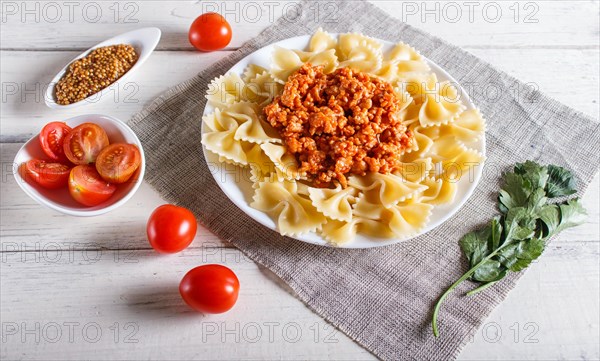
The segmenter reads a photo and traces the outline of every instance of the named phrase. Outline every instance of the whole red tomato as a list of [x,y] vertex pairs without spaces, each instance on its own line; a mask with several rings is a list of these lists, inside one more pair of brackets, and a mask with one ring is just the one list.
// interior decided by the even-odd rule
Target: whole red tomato
[[223,313],[231,309],[237,301],[239,289],[239,280],[233,271],[227,267],[215,264],[209,264],[196,267],[189,271],[182,279],[179,288],[180,293],[185,302],[191,307],[200,312],[214,314],[219,313]]
[[190,28],[189,33],[189,42],[197,49],[203,51],[212,51],[221,49],[227,46],[231,40],[232,36],[232,31],[230,26],[226,19],[218,13],[210,12],[202,15],[195,19]]
[[188,247],[194,239],[197,229],[197,224],[194,214],[187,209],[173,205],[168,204],[157,207],[149,218],[147,225],[147,233],[148,239],[152,247],[157,251],[163,253],[176,253]]

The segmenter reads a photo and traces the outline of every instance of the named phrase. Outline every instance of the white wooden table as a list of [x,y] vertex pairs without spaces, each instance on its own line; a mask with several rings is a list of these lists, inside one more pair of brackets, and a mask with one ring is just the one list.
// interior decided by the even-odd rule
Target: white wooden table
[[[145,236],[145,222],[152,209],[163,202],[147,184],[124,206],[109,214],[89,219],[68,217],[39,206],[19,190],[11,174],[12,160],[18,148],[47,122],[85,113],[104,113],[125,120],[166,89],[190,77],[232,51],[266,27],[286,9],[287,2],[151,2],[117,1],[73,2],[3,1],[1,7],[1,78],[2,92],[0,133],[2,169],[1,196],[1,341],[0,358],[10,359],[373,359],[372,355],[306,308],[282,282],[201,227],[192,246],[178,255],[159,256],[151,250]],[[599,1],[472,2],[468,3],[379,1],[375,4],[400,18],[464,48],[557,99],[598,118]],[[582,200],[590,214],[587,224],[565,232],[549,246],[541,260],[533,264],[507,299],[493,312],[461,354],[460,359],[599,359],[599,181],[597,176]],[[45,107],[42,94],[48,81],[66,63],[84,49],[118,33],[146,26],[157,26],[164,32],[158,50],[124,88],[115,89],[111,99],[72,111],[56,111]],[[237,272],[242,286],[238,304],[229,314],[203,317],[190,311],[181,301],[176,287],[186,270],[206,262],[226,264]],[[194,17],[209,9],[225,12],[234,29],[234,40],[224,51],[203,54],[192,50],[187,41],[187,30]]]

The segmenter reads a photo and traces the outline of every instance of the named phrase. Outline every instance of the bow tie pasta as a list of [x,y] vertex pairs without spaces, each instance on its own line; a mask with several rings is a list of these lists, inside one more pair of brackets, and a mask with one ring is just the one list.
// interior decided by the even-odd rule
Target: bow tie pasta
[[[240,179],[253,183],[248,198],[252,207],[269,215],[282,235],[293,236],[316,231],[333,246],[352,242],[358,234],[379,239],[412,237],[425,229],[436,207],[454,202],[460,179],[485,159],[473,146],[484,136],[486,124],[479,110],[466,108],[460,98],[458,87],[447,81],[439,81],[426,60],[416,49],[402,42],[388,48],[379,41],[359,33],[332,35],[320,28],[311,38],[306,49],[291,49],[275,46],[268,64],[251,64],[240,74],[230,72],[213,80],[208,87],[206,98],[213,111],[202,118],[203,126],[202,143],[206,150],[217,155],[220,162],[247,169],[249,176]],[[393,148],[388,141],[402,138],[402,143]],[[297,75],[303,72],[308,75],[303,78]]]

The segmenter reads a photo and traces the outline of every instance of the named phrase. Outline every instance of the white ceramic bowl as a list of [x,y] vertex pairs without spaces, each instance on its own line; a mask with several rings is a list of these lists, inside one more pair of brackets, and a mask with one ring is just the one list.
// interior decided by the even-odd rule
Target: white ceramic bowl
[[[250,207],[253,191],[252,184],[245,170],[239,166],[234,168],[222,166],[217,156],[203,146],[203,150],[206,161],[209,165],[214,164],[212,173],[218,185],[232,202],[239,208],[255,220],[270,229],[277,230],[275,222],[265,213]],[[428,223],[422,231],[411,238],[421,235],[439,226],[457,212],[465,203],[471,195],[482,177],[483,162],[469,170],[469,176],[463,176],[457,184],[457,191],[453,202],[435,206]],[[270,58],[275,46],[292,49],[307,49],[311,35],[303,35],[273,43],[250,54],[233,66],[229,71],[242,75],[246,67],[250,64],[256,64],[266,68],[270,68]],[[354,241],[340,245],[339,248],[369,248],[390,245],[410,239],[379,239],[358,234]],[[448,80],[458,88],[461,99],[468,109],[475,108],[467,93],[452,76],[430,60],[425,59],[440,82]],[[318,245],[331,246],[322,236],[314,232],[310,232],[292,237],[301,241]],[[468,145],[472,148],[485,155],[485,136],[481,139]],[[383,45],[383,52],[390,50],[396,43],[378,39]],[[214,107],[207,103],[204,111],[204,115],[214,111]],[[202,124],[202,134],[208,129]],[[330,34],[337,38],[339,34]]]
[[[88,104],[96,103],[102,99],[105,93],[112,88],[117,87],[137,70],[141,67],[156,47],[161,37],[161,30],[154,27],[148,27],[121,34],[96,45],[82,53],[71,61],[53,78],[48,87],[45,94],[45,102],[48,107],[58,109],[69,109]],[[88,55],[93,49],[119,44],[128,44],[133,46],[138,56],[138,60],[131,69],[115,82],[101,91],[86,98],[78,102],[66,105],[56,103],[55,86],[64,75],[72,62]]]
[[13,174],[18,184],[24,192],[37,202],[43,205],[62,213],[75,216],[96,216],[110,211],[122,205],[130,199],[142,183],[145,171],[145,159],[142,144],[132,129],[123,122],[110,116],[95,114],[77,116],[64,121],[72,128],[83,123],[92,122],[102,127],[107,133],[110,143],[127,143],[134,144],[140,149],[142,163],[129,182],[118,185],[116,192],[107,200],[100,205],[89,207],[80,204],[71,197],[67,187],[52,190],[41,187],[33,181],[29,182],[24,179],[19,171],[19,166],[31,159],[49,159],[43,152],[39,143],[39,135],[35,136],[22,146],[15,156],[13,167]]

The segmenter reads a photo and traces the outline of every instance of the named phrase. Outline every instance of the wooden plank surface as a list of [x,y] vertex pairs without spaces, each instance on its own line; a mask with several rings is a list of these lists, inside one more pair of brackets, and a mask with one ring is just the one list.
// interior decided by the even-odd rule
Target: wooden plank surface
[[[3,359],[21,358],[45,360],[50,359],[92,360],[125,359],[139,360],[148,359],[256,359],[271,358],[322,359],[324,355],[347,359],[361,359],[372,358],[369,353],[356,345],[305,307],[275,282],[270,272],[259,268],[235,249],[190,249],[173,256],[160,256],[151,251],[49,252],[36,259],[31,255],[3,253],[1,280],[3,340],[0,353]],[[242,286],[238,303],[230,312],[220,315],[202,315],[193,311],[184,304],[178,292],[178,283],[186,271],[202,263],[216,263],[225,264],[236,271]]]
[[[220,11],[235,29],[230,48],[237,48],[283,15],[292,23],[297,13],[297,1],[208,1],[122,1],[68,2],[42,1],[31,2],[5,1],[3,7],[2,49],[79,49],[83,50],[103,40],[123,32],[147,26],[156,26],[163,30],[163,38],[159,46],[159,50],[192,50],[186,38],[189,26],[195,17],[206,11]],[[598,15],[598,1],[592,1],[490,1],[464,2],[420,1],[389,1],[381,0],[372,2],[390,14],[408,23],[463,47],[494,48],[524,48],[529,49],[533,47],[588,48],[597,46],[598,24],[594,15]],[[335,22],[339,15],[335,7],[324,1],[309,11],[309,16],[322,18],[326,22]],[[23,34],[24,23],[27,34]]]
[[[196,74],[257,34],[287,9],[292,22],[294,2],[249,2],[192,1],[146,2],[125,1],[75,2],[32,2],[2,1],[0,40],[2,89],[0,133],[0,145],[2,185],[0,191],[0,310],[2,317],[1,359],[373,359],[370,354],[299,302],[285,284],[201,227],[191,247],[177,256],[159,256],[149,249],[145,236],[145,222],[151,210],[164,201],[145,183],[127,204],[109,214],[87,219],[64,216],[39,206],[20,191],[11,174],[12,160],[19,147],[48,121],[85,113],[105,113],[126,120],[166,89]],[[447,2],[375,1],[376,5],[395,16],[462,47],[516,77],[532,83],[543,92],[594,117],[598,118],[598,19],[599,1],[486,1],[473,4]],[[562,233],[530,269],[505,301],[495,310],[459,357],[466,360],[547,359],[598,359],[600,258],[600,186],[598,174],[582,199],[590,214],[586,225]],[[158,50],[131,80],[127,88],[115,89],[111,99],[70,112],[46,109],[42,96],[45,85],[61,67],[84,49],[114,35],[145,26],[157,26],[164,31]],[[182,275],[193,266],[207,262],[226,264],[234,269],[242,282],[240,302],[226,315],[204,317],[188,311],[175,290]],[[192,51],[187,41],[187,29],[194,16],[206,10],[224,10],[234,29],[234,39],[226,51],[203,54]],[[335,19],[335,10],[321,2],[318,15]],[[495,22],[497,7],[502,13]],[[462,16],[455,22],[457,8]]]
[[[92,251],[71,250],[36,252],[2,252],[0,267],[3,337],[0,354],[3,359],[174,359],[372,359],[371,355],[333,328],[295,299],[286,286],[267,270],[258,267],[234,249],[199,247],[169,256],[160,256],[148,250]],[[598,276],[598,242],[573,242],[551,245],[542,258],[531,267],[515,289],[487,320],[459,357],[466,360],[549,359],[595,359],[597,355],[598,325],[598,282],[593,282]],[[177,292],[177,285],[186,270],[203,263],[221,263],[230,267],[238,274],[242,286],[239,301],[232,311],[222,315],[203,316],[190,311],[182,302]],[[73,340],[69,339],[69,327],[73,327]]]

